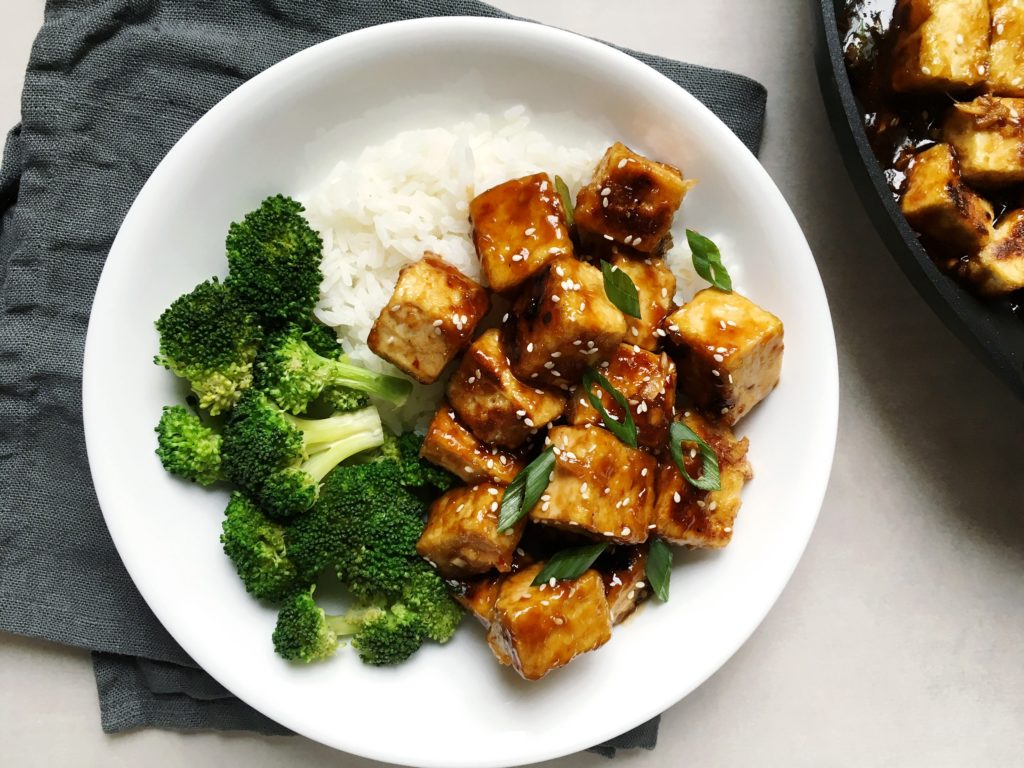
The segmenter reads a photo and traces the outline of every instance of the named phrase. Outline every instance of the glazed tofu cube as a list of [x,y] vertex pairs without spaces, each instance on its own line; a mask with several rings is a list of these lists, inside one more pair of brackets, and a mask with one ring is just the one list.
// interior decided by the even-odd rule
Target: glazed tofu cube
[[935,145],[916,155],[907,173],[901,204],[902,210],[908,221],[915,230],[957,255],[976,253],[988,240],[994,216],[992,206],[964,184],[960,175],[959,164],[949,145],[944,143]]
[[[741,503],[741,492],[744,484],[754,476],[747,458],[748,442],[746,438],[737,441],[730,428],[724,425],[709,422],[694,412],[684,413],[683,422],[713,448],[718,460],[722,488],[717,491],[705,491],[696,488],[683,477],[672,460],[663,461],[659,469],[655,510],[655,533],[671,543],[706,548],[723,548],[731,541],[734,523]],[[687,473],[696,479],[701,473],[701,459],[696,447],[683,444]]]
[[574,213],[576,226],[582,238],[614,241],[646,254],[661,252],[670,233],[674,216],[687,192],[697,182],[684,179],[682,172],[674,166],[654,161],[637,154],[621,143],[616,143],[608,149],[596,168],[590,183],[578,191]]
[[646,541],[652,516],[656,462],[650,454],[627,446],[605,430],[597,427],[580,427],[558,426],[550,430],[549,438],[555,452],[555,468],[547,488],[529,514],[532,521],[570,531],[605,538],[613,543],[638,544]]
[[611,259],[612,264],[620,269],[630,277],[637,289],[641,314],[640,318],[626,316],[627,330],[625,341],[656,352],[660,347],[664,332],[661,328],[663,320],[673,310],[673,300],[676,290],[676,278],[662,258],[657,257],[635,258],[620,250]]
[[504,532],[497,531],[500,505],[505,487],[490,483],[480,484],[452,489],[435,500],[431,506],[425,527],[417,545],[417,552],[433,564],[441,575],[447,578],[459,578],[495,569],[500,572],[508,572],[511,568],[514,553],[526,523],[525,518]]
[[[483,575],[463,580],[448,580],[452,595],[457,602],[486,628],[490,627],[494,606],[502,582],[506,576],[495,572],[491,572]],[[509,660],[504,660],[502,664],[508,664]]]
[[986,80],[988,60],[989,25],[988,0],[898,0],[894,17],[900,29],[893,52],[892,85],[897,92],[926,91],[954,91],[967,89]]
[[644,544],[633,547],[617,547],[610,553],[603,556],[598,562],[598,569],[602,576],[613,624],[619,624],[635,611],[636,607],[648,597],[650,590],[645,581],[648,545]]
[[551,179],[545,172],[508,181],[479,194],[470,202],[470,216],[473,228],[473,239],[487,282],[495,292],[510,293],[539,271],[552,259],[560,255],[572,255],[573,249],[562,203]]
[[460,419],[480,440],[509,448],[517,448],[539,429],[560,417],[565,409],[565,396],[560,393],[525,384],[513,374],[497,329],[489,329],[472,343],[449,382],[447,391],[448,399]]
[[[676,393],[676,367],[668,355],[649,352],[635,345],[620,344],[610,360],[607,368],[600,370],[612,386],[624,396],[631,406],[630,412],[637,429],[638,444],[657,450],[666,444],[669,426],[673,418]],[[571,396],[568,417],[570,423],[577,426],[588,424],[604,426],[600,412],[592,406],[580,385]],[[622,422],[624,418],[623,409],[600,387],[595,384],[592,390],[613,419]]]
[[734,291],[729,293],[710,288],[698,292],[691,301],[667,318],[666,329],[677,351],[676,360],[681,390],[714,419],[733,425],[774,389],[780,378],[783,353],[783,324],[779,318]]
[[485,444],[478,439],[457,420],[455,412],[444,402],[430,423],[421,450],[421,456],[454,474],[465,482],[471,484],[491,481],[503,485],[509,484],[525,466],[524,462],[516,455]]
[[431,383],[437,379],[447,364],[468,344],[479,321],[488,311],[490,304],[486,290],[435,254],[427,253],[420,261],[401,269],[392,297],[381,311],[370,332],[367,342],[373,352],[422,383]]
[[594,267],[570,257],[558,257],[522,291],[513,308],[515,318],[514,339],[508,350],[512,369],[517,377],[527,383],[566,389],[578,380],[585,368],[598,363],[610,355],[626,333],[625,316],[605,295],[602,273]]
[[974,284],[980,293],[993,296],[1002,295],[1024,288],[1024,211],[1019,209],[1005,214],[995,229],[992,237],[989,242],[979,253],[962,263],[961,269],[964,276]]
[[1024,129],[1021,122],[1024,117],[1024,99],[981,96],[969,102],[955,104],[950,110],[943,125],[943,137],[955,150],[963,180],[971,184],[984,187],[1001,187],[1024,181]]
[[552,670],[567,664],[578,655],[594,650],[611,638],[611,622],[609,608],[601,576],[595,570],[588,570],[577,579],[557,581],[553,587],[546,583],[536,587],[531,584],[542,568],[542,564],[536,564],[504,579],[494,606],[488,641],[498,659],[508,658],[515,670],[526,680],[538,680]]
[[989,58],[989,69],[986,86],[989,91],[999,95],[1024,96],[1024,4],[1019,0],[989,0],[991,20]]

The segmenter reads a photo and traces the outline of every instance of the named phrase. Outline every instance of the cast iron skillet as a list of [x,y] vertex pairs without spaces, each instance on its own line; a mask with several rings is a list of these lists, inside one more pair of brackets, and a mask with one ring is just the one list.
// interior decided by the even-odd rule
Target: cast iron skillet
[[837,25],[837,13],[842,10],[845,0],[814,0],[819,17],[819,31],[815,56],[820,85],[830,120],[851,179],[877,231],[910,281],[952,332],[1013,389],[1024,400],[1024,313],[1024,308],[1016,309],[1009,300],[987,301],[976,297],[935,265],[906,221],[891,193],[881,167],[872,151],[863,126],[861,109],[853,94],[844,61],[843,48]]

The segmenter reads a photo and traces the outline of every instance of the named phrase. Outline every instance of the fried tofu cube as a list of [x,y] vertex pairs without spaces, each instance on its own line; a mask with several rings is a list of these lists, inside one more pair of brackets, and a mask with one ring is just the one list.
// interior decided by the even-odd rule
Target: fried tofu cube
[[629,276],[637,289],[641,315],[640,319],[626,315],[627,331],[625,341],[652,351],[659,350],[664,333],[661,327],[663,320],[673,310],[673,300],[676,290],[676,278],[663,259],[658,257],[637,258],[617,248],[610,262]]
[[[623,395],[631,406],[630,413],[636,426],[639,445],[659,449],[667,443],[669,426],[673,418],[676,395],[676,367],[667,354],[655,354],[634,345],[620,344],[609,361],[609,366],[601,371],[611,385]],[[601,414],[589,401],[580,385],[571,396],[568,415],[568,422],[577,426],[588,424],[604,426]],[[607,393],[595,383],[591,391],[601,402],[612,418],[620,422],[624,421],[623,408]]]
[[926,91],[954,91],[966,89],[985,81],[988,70],[989,23],[988,0],[898,0],[894,16],[899,30],[893,53],[892,88],[899,92]]
[[995,229],[992,237],[988,243],[980,252],[961,263],[961,272],[982,294],[994,296],[1003,295],[1024,288],[1024,210],[1018,209],[1005,214]]
[[953,148],[959,161],[961,176],[968,183],[983,187],[1002,187],[1024,181],[1024,127],[1021,122],[1024,114],[1024,99],[981,96],[969,102],[955,104],[949,111],[943,126],[943,137]]
[[1019,0],[989,0],[989,5],[991,18],[989,55],[989,69],[986,86],[993,94],[1024,97],[1024,4]]
[[442,403],[429,425],[420,453],[422,457],[447,470],[469,484],[491,481],[506,486],[525,467],[525,463],[515,454],[484,444],[458,421],[455,413],[447,403]]
[[536,564],[504,579],[494,605],[488,641],[498,659],[508,658],[513,668],[526,680],[538,680],[552,670],[566,665],[577,656],[596,649],[611,638],[611,618],[601,576],[594,570],[588,570],[578,578],[558,581],[552,586],[546,583],[535,587],[531,584],[544,566]]
[[775,388],[780,378],[784,345],[782,320],[736,292],[725,292],[709,287],[697,293],[692,300],[666,319],[666,328],[676,350],[676,360],[681,390],[713,418],[731,426],[735,424]]
[[901,203],[901,208],[910,225],[917,231],[958,255],[975,253],[982,248],[989,237],[994,216],[992,206],[964,184],[961,178],[959,164],[949,144],[942,143],[933,146],[916,155],[907,172]]
[[532,521],[570,531],[600,537],[614,543],[639,544],[647,539],[649,526],[652,522],[656,461],[649,453],[627,446],[605,430],[598,427],[557,426],[550,430],[549,438],[555,454],[555,467],[546,490],[528,515]]
[[461,421],[482,441],[514,449],[520,446],[541,428],[560,417],[565,409],[567,399],[561,393],[528,385],[516,378],[512,371],[497,329],[489,329],[473,342],[463,357],[459,367],[449,381],[447,392],[448,399]]
[[552,259],[560,255],[573,255],[573,249],[562,203],[551,179],[545,172],[505,182],[482,193],[472,200],[469,208],[473,231],[473,241],[490,288],[499,293],[510,293],[539,271]]
[[[489,628],[492,620],[493,610],[504,575],[492,572],[483,575],[460,580],[448,580],[452,596],[460,605],[486,628]],[[509,664],[507,659],[503,664]]]
[[566,389],[578,380],[585,368],[607,358],[626,334],[625,315],[606,297],[602,273],[594,267],[570,257],[558,257],[522,291],[512,309],[515,316],[514,337],[508,349],[512,370],[517,377],[527,383]]
[[[672,543],[704,548],[723,548],[730,542],[736,517],[741,504],[741,492],[744,484],[754,476],[746,457],[749,443],[746,438],[737,440],[728,426],[711,423],[694,411],[685,413],[682,421],[712,447],[717,457],[721,481],[721,490],[705,491],[696,488],[685,479],[672,460],[664,461],[659,468],[655,509],[655,534]],[[688,449],[685,443],[683,447],[687,474],[696,479],[701,473],[701,457],[695,446]]]
[[420,261],[402,268],[391,298],[381,311],[370,332],[367,342],[373,352],[422,383],[432,383],[438,378],[445,367],[469,342],[478,323],[488,311],[490,304],[488,293],[484,288],[436,255],[428,252]]
[[451,489],[431,504],[426,524],[417,545],[417,552],[433,564],[440,574],[448,578],[458,578],[493,570],[508,572],[511,568],[514,553],[526,524],[525,518],[503,532],[498,531],[499,510],[505,487],[490,482]]
[[636,153],[618,141],[608,149],[596,167],[591,182],[578,191],[574,210],[575,224],[582,238],[614,241],[646,254],[660,253],[670,232],[674,216],[688,191],[697,182],[685,179],[677,167],[651,160]]
[[648,545],[644,544],[633,547],[617,547],[610,553],[603,556],[598,562],[598,569],[603,579],[613,625],[623,622],[651,592],[646,582],[646,567],[648,552]]

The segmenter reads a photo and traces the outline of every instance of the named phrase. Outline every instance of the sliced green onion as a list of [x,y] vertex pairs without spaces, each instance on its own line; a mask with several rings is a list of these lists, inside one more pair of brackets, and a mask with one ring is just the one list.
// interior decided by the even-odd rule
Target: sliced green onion
[[550,558],[545,566],[533,581],[531,586],[539,586],[548,582],[553,578],[557,580],[568,579],[575,579],[582,575],[607,548],[608,543],[598,543],[560,551]]
[[629,275],[619,268],[602,259],[601,265],[604,282],[604,290],[610,301],[621,311],[625,314],[640,319],[641,313],[638,292],[636,287]]
[[502,532],[516,524],[535,505],[546,488],[555,463],[553,447],[549,447],[517,474],[505,491],[501,503],[497,531]]
[[[670,431],[670,450],[674,461],[680,472],[691,485],[702,490],[715,491],[721,488],[719,464],[714,449],[684,423],[676,421],[671,424]],[[681,446],[681,442],[690,442],[698,445],[702,461],[702,471],[700,478],[692,478],[687,472]]]
[[653,538],[649,548],[646,566],[646,579],[658,599],[663,602],[667,602],[669,597],[669,586],[673,556],[672,548],[661,538]]
[[732,292],[732,285],[731,278],[722,262],[719,248],[712,240],[692,230],[686,229],[687,240],[692,254],[692,261],[695,271],[703,278],[720,290],[727,292]]
[[[637,429],[631,414],[628,401],[607,379],[593,367],[589,367],[584,371],[581,382],[586,397],[590,403],[601,415],[605,428],[621,441],[630,447],[637,448]],[[598,396],[592,390],[595,383],[609,394],[622,409],[624,414],[623,422],[613,419]]]
[[574,227],[574,210],[572,200],[568,186],[560,176],[554,175],[554,182],[555,188],[560,198],[564,212],[567,225],[571,231]]

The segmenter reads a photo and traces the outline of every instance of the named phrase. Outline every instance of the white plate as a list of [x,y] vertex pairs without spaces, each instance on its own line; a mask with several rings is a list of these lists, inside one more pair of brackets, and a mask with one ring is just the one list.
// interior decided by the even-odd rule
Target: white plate
[[[171,150],[139,194],[111,250],[96,293],[85,353],[83,398],[87,443],[95,486],[110,532],[130,575],[157,616],[186,651],[224,686],[266,715],[309,738],[360,755],[407,765],[484,768],[534,762],[581,750],[632,728],[677,702],[719,668],[751,634],[783,589],[812,532],[829,475],[837,423],[837,362],[829,312],[814,261],[795,219],[766,173],[736,137],[693,97],[633,58],[573,34],[522,22],[450,18],[403,22],[349,34],[301,52],[244,84],[203,117]],[[786,322],[786,353],[781,385],[742,425],[757,477],[746,489],[733,543],[722,553],[679,553],[668,605],[649,605],[616,632],[612,642],[537,683],[526,683],[496,664],[474,623],[467,620],[450,645],[425,647],[411,662],[391,670],[366,667],[344,649],[329,663],[298,668],[276,659],[269,640],[276,614],[247,596],[217,542],[225,496],[182,483],[165,474],[154,455],[154,425],[164,404],[180,401],[181,390],[171,375],[151,362],[158,343],[152,322],[172,299],[212,274],[223,274],[225,226],[273,192],[300,193],[327,172],[338,155],[398,130],[435,121],[451,107],[487,111],[520,101],[531,107],[540,125],[559,112],[682,168],[701,183],[684,204],[685,221],[697,229],[728,234],[727,263],[741,264],[748,294]]]

